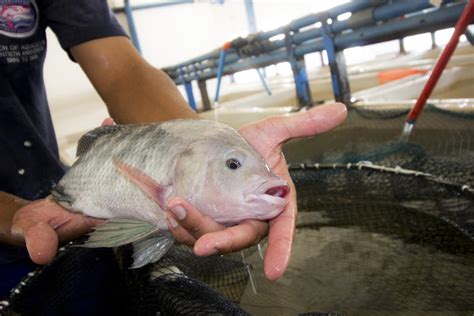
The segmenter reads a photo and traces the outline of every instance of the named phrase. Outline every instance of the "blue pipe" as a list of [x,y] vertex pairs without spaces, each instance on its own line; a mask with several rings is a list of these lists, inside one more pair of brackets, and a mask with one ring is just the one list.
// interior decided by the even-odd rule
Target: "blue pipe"
[[[291,22],[288,26],[282,27],[272,30],[258,34],[257,38],[263,40],[268,39],[276,35],[284,33],[290,26],[291,30],[297,30],[302,27],[310,25],[318,22],[320,18],[320,14],[312,14],[307,16],[297,19]],[[372,0],[359,0],[341,5],[330,9],[326,11],[329,16],[334,18],[343,13],[352,11],[356,11],[368,8],[373,6],[377,4],[377,2]],[[187,61],[167,68],[168,69],[177,68],[181,68],[191,63],[197,63],[202,62],[208,59],[216,58],[219,54],[220,48],[212,51],[203,55],[199,56]],[[231,49],[229,53],[235,51]]]
[[375,42],[397,39],[403,34],[403,37],[432,31],[435,26],[435,30],[451,26],[456,22],[465,7],[465,3],[460,3],[437,9],[431,9],[428,13],[414,15],[408,18],[398,21],[392,21],[373,27],[367,27],[358,29],[350,33],[337,36],[335,40],[336,47],[338,50],[356,46],[371,44]]
[[139,40],[135,26],[134,20],[133,18],[132,9],[130,5],[129,0],[124,0],[124,8],[126,16],[132,42],[136,49],[141,53],[141,49],[140,45]]
[[133,10],[139,10],[155,8],[160,7],[173,6],[171,5],[187,4],[194,3],[194,0],[173,0],[175,1],[165,2],[160,2],[151,4],[147,4],[135,5],[130,8]]
[[192,87],[192,83],[191,82],[187,82],[184,84],[189,104],[194,111],[196,111],[196,104],[194,96]]
[[248,27],[250,33],[256,33],[257,31],[257,26],[256,21],[255,12],[253,4],[253,0],[244,0],[246,11]]
[[272,95],[271,91],[268,85],[267,81],[261,72],[261,70],[262,69],[258,68],[256,70],[264,88],[266,92],[269,96]]
[[[322,31],[323,41],[325,49],[327,53],[328,59],[328,63],[330,66],[336,63],[336,52],[334,40],[331,36],[329,28],[329,25],[325,24],[321,27]],[[342,90],[339,85],[339,81],[336,75],[331,68],[331,79],[333,92],[337,101],[341,95]]]
[[[336,35],[334,39],[337,50],[400,38],[401,37],[428,32],[442,28],[452,26],[457,20],[464,9],[465,3],[460,3],[447,6],[432,10],[428,13],[417,15],[401,20],[396,20],[372,27],[365,27],[349,33]],[[258,67],[262,67],[281,62],[287,61],[287,56],[286,49],[279,49],[268,54],[250,58],[239,63],[225,65],[226,73],[233,73],[244,70]],[[310,41],[306,41],[295,48],[295,56],[300,57],[313,52],[325,50],[322,38]],[[216,69],[208,68],[201,71],[200,78],[205,80],[216,76]],[[186,80],[194,80],[194,73],[185,74]]]
[[[415,12],[432,7],[430,0],[419,0],[415,1],[407,0],[399,0],[399,1],[385,5],[373,8],[372,14],[373,18],[369,21],[365,21],[365,24],[373,24],[373,23],[401,16],[411,12]],[[312,28],[303,32],[299,32],[294,35],[294,43],[297,44],[323,36],[320,28]],[[345,21],[334,21],[330,26],[330,30],[335,33],[337,33],[350,28],[350,19]],[[239,55],[231,50],[227,54],[226,62],[229,64],[241,59]],[[285,46],[285,40],[271,41],[270,51],[274,51]],[[208,61],[204,61],[197,69],[203,69],[207,67],[212,67],[212,62]],[[313,15],[298,19],[302,21],[297,26],[302,25],[308,22],[308,20],[318,14]],[[285,28],[281,27],[275,30],[277,30],[275,35],[282,33]],[[357,2],[359,6],[356,9],[366,8],[361,6],[365,2]],[[170,71],[175,67],[168,67],[166,71]],[[183,64],[188,65],[192,60]],[[337,12],[343,12],[342,8]],[[321,18],[323,14],[319,14],[319,18]],[[448,3],[453,1],[444,1]],[[209,54],[208,58],[212,58]]]
[[219,61],[217,73],[217,84],[215,96],[214,101],[217,102],[218,102],[219,98],[220,89],[223,71],[224,67],[225,59],[226,52],[225,49],[221,49],[221,51],[219,57]]
[[304,68],[300,68],[294,78],[295,80],[296,87],[297,91],[297,96],[302,98],[307,106],[308,104],[309,106],[309,97],[307,91],[308,80],[306,71]]

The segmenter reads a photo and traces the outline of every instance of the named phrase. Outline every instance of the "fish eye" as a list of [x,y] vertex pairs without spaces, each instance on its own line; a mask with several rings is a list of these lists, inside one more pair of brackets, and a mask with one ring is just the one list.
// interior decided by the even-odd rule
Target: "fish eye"
[[226,160],[226,165],[229,169],[234,170],[235,170],[241,167],[241,162],[235,158],[231,158]]

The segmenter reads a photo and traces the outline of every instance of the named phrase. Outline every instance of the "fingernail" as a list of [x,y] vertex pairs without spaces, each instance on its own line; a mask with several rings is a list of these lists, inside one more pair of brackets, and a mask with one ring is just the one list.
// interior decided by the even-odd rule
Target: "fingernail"
[[197,246],[194,247],[194,251],[196,255],[201,256],[207,256],[214,255],[219,253],[219,250],[213,246],[209,243],[208,244]]
[[178,223],[177,222],[174,218],[170,217],[168,217],[167,220],[170,227],[174,229],[178,227]]
[[184,219],[186,215],[186,211],[185,210],[182,206],[179,205],[172,208],[171,207],[171,212],[175,215],[178,220],[182,220]]
[[13,226],[11,229],[11,235],[16,238],[24,238],[24,233],[22,229],[16,226]]

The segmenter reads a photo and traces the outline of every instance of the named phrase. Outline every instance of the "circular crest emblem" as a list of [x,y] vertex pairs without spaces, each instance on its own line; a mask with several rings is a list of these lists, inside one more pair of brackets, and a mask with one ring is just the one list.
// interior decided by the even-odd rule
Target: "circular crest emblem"
[[35,33],[38,26],[38,9],[36,4],[34,1],[26,0],[0,0],[0,35],[17,38],[23,38],[28,37]]

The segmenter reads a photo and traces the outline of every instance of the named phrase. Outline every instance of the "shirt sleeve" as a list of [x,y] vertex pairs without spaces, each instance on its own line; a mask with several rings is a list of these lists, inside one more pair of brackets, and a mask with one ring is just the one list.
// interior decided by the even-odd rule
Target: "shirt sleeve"
[[113,13],[109,8],[106,0],[39,0],[37,2],[39,7],[40,15],[44,20],[45,24],[51,28],[56,35],[63,49],[69,52],[69,48],[88,41],[100,38],[114,36],[127,36]]

